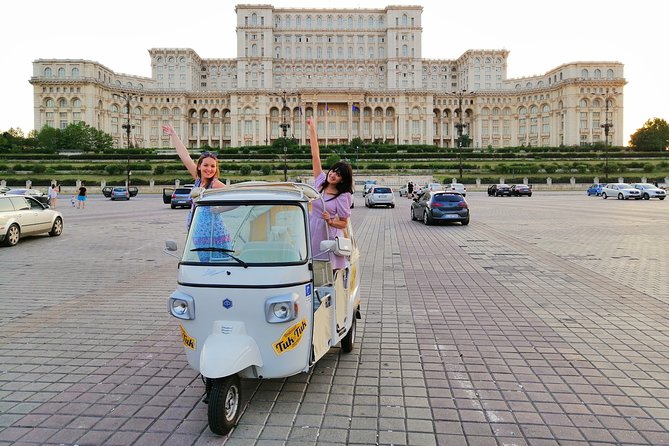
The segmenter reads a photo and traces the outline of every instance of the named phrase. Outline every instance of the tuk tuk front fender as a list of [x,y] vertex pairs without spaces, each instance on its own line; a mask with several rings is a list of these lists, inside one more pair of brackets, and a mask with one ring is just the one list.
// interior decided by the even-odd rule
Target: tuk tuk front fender
[[207,378],[219,378],[235,374],[251,366],[263,367],[263,362],[259,349],[255,341],[250,336],[246,335],[210,334],[205,341],[200,354],[200,373]]

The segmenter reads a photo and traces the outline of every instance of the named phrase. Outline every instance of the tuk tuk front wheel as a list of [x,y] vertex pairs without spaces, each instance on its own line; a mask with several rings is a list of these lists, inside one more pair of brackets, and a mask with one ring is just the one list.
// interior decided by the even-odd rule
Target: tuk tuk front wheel
[[341,343],[341,348],[344,353],[349,353],[353,350],[355,341],[356,329],[356,318],[355,311],[352,319],[352,323],[350,328],[346,335],[342,338]]
[[212,385],[209,397],[208,410],[208,420],[209,426],[212,432],[219,435],[225,435],[236,425],[241,411],[241,388],[239,376],[237,374],[212,380]]

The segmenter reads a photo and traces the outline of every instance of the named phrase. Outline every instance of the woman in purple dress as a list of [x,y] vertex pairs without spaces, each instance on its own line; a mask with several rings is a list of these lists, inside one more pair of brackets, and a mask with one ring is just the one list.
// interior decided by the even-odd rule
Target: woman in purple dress
[[[311,246],[314,258],[322,260],[328,260],[328,253],[321,253],[320,242],[324,240],[333,240],[337,236],[341,237],[345,236],[343,230],[347,227],[351,212],[353,185],[352,169],[349,163],[341,161],[336,163],[325,173],[321,167],[320,153],[316,131],[316,124],[314,118],[307,118],[307,126],[309,131],[314,181],[314,186],[321,194],[322,199],[313,200],[310,215]],[[347,261],[346,257],[336,255],[332,253],[329,258],[333,269],[341,269],[346,267]]]

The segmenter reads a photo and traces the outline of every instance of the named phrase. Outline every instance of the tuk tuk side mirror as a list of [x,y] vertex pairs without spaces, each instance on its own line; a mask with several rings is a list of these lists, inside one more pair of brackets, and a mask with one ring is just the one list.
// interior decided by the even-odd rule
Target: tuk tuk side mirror
[[325,240],[321,241],[320,248],[322,252],[332,252],[337,255],[342,256],[350,256],[353,250],[352,243],[350,238],[339,237],[335,237],[335,240]]
[[173,257],[178,258],[178,257],[175,253],[178,249],[177,243],[173,240],[167,240],[166,239],[165,244],[164,252],[169,255]]

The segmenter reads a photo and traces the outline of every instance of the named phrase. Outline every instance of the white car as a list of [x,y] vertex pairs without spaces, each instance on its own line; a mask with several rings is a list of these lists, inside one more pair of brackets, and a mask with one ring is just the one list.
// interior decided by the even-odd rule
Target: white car
[[666,196],[666,191],[652,184],[648,183],[632,183],[631,186],[640,191],[642,198],[648,200],[651,198],[657,198],[661,200],[664,200]]
[[398,193],[400,197],[407,196],[408,196],[408,185],[405,185],[399,188]]
[[428,191],[443,191],[445,186],[440,183],[429,183],[425,185],[420,187],[415,191],[416,195],[421,195],[423,192]]
[[449,185],[447,185],[446,190],[449,190],[459,192],[462,196],[466,196],[466,187],[461,183],[452,183]]
[[615,197],[620,200],[632,198],[637,199],[642,199],[641,191],[626,183],[609,183],[603,186],[601,195],[605,200],[609,197]]
[[387,206],[393,208],[395,207],[394,196],[393,190],[389,187],[385,186],[373,186],[369,191],[365,197],[365,206],[370,208],[377,206]]
[[52,209],[33,198],[28,196],[18,195],[2,195],[0,198],[0,241],[7,246],[14,246],[25,236],[47,233],[51,236],[60,236],[63,230],[63,218],[61,213]]

